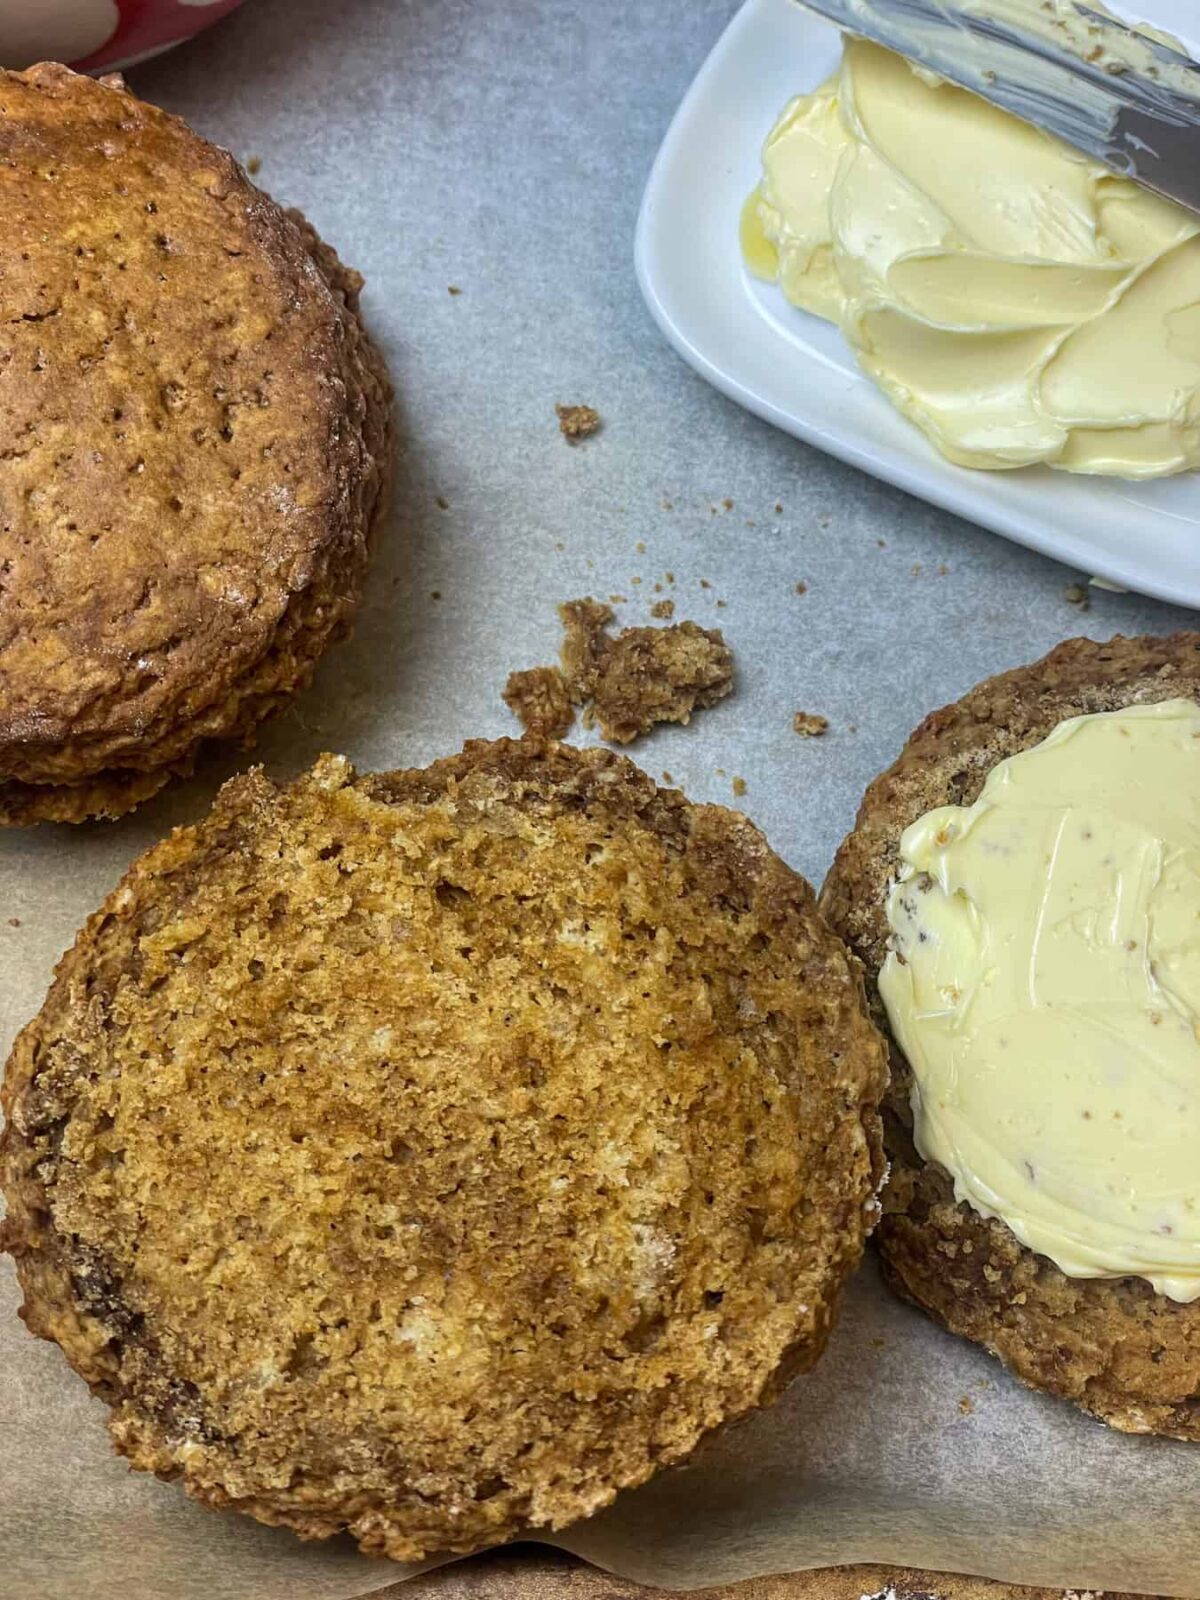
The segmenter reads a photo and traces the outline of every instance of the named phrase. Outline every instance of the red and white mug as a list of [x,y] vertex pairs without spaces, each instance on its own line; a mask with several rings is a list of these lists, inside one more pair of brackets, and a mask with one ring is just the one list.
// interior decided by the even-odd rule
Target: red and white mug
[[60,61],[86,72],[109,71],[136,64],[194,36],[214,21],[235,9],[242,0],[0,0],[0,66],[19,69],[40,60]]

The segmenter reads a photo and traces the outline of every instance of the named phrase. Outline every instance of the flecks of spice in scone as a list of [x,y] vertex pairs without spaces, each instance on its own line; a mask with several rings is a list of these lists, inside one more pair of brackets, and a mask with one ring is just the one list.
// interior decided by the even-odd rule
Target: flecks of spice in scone
[[574,711],[563,674],[556,668],[543,666],[513,672],[509,675],[502,697],[505,703],[518,718],[526,732],[538,737],[561,738],[568,732],[574,717]]
[[707,630],[690,621],[659,628],[647,627],[624,629],[615,639],[605,630],[614,617],[611,608],[588,598],[566,603],[558,608],[564,627],[561,665],[572,702],[587,706],[585,722],[598,722],[603,736],[621,744],[630,742],[659,722],[687,723],[694,711],[711,705],[731,691],[733,680],[733,657],[719,630]]
[[574,404],[569,405],[558,403],[555,408],[559,423],[560,432],[572,444],[597,432],[601,425],[602,420],[598,411],[588,405]]
[[793,731],[798,735],[805,738],[817,737],[825,734],[829,726],[828,719],[821,715],[798,710],[793,715]]

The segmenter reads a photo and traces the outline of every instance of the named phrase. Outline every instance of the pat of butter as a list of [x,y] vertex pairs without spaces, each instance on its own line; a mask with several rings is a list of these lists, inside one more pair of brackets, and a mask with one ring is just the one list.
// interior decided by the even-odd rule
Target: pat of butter
[[973,806],[935,809],[911,825],[901,838],[902,871],[886,902],[893,946],[878,980],[893,1032],[912,1069],[916,1144],[921,1155],[952,1175],[957,1198],[1006,1223],[1019,1240],[1076,1278],[1137,1275],[1177,1302],[1200,1297],[1200,705],[1174,700],[1065,721],[1042,743],[997,765]]
[[846,40],[841,68],[822,88],[789,104],[764,146],[762,181],[741,230],[751,269],[777,280],[791,302],[840,325],[864,370],[949,460],[972,467],[1013,468],[1038,463],[1077,472],[1150,478],[1200,465],[1200,220],[966,91],[911,68],[902,58],[862,40]]

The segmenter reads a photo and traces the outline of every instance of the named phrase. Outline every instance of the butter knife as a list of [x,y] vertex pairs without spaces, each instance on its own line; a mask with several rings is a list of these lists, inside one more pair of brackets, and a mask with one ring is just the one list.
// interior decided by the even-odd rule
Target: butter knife
[[807,8],[849,32],[877,42],[1063,140],[1117,172],[1200,213],[1200,65],[1184,52],[1078,0],[835,0],[799,0]]

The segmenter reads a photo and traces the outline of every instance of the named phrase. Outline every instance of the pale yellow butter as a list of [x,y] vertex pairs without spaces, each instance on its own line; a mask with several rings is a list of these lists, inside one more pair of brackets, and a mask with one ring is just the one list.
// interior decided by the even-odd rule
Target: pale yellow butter
[[823,87],[790,103],[764,145],[762,185],[742,238],[752,267],[775,275],[790,301],[840,325],[865,371],[950,460],[973,467],[1011,468],[1040,463],[1073,471],[1153,478],[1200,465],[1200,220],[966,91],[912,69],[902,58],[862,40],[846,40],[841,68]]
[[933,810],[906,830],[901,841],[903,870],[886,903],[893,946],[878,980],[894,1035],[912,1068],[916,1143],[923,1158],[941,1164],[953,1178],[956,1196],[984,1215],[1001,1218],[1023,1243],[1075,1277],[1138,1275],[1178,1302],[1200,1298],[1200,705],[1176,700],[1065,721],[1042,743],[997,765],[974,805]]

